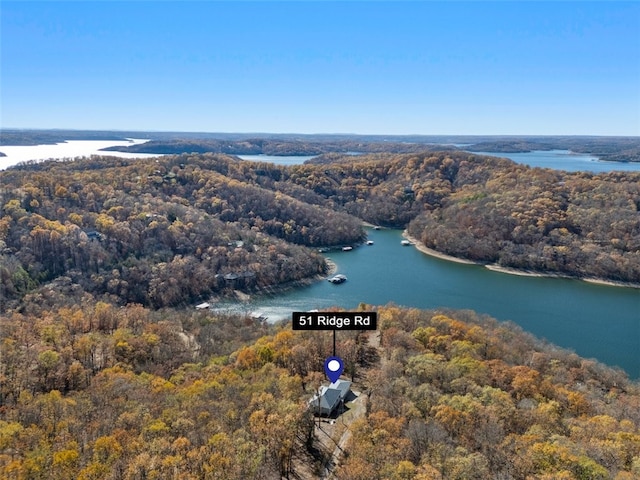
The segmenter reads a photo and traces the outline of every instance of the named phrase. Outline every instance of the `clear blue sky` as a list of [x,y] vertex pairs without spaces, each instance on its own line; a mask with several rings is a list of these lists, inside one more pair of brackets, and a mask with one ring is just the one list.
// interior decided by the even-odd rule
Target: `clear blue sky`
[[240,132],[402,134],[547,134],[640,135],[640,2],[433,2],[213,2],[136,1],[132,2],[1,1],[1,127]]

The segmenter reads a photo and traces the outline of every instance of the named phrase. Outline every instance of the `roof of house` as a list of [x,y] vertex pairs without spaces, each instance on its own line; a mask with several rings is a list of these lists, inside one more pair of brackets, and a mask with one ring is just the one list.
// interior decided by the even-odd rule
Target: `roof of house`
[[308,403],[314,408],[319,409],[323,412],[330,413],[337,407],[341,400],[344,400],[350,391],[351,382],[339,379],[328,386],[322,386],[319,395],[316,394]]
[[[338,404],[340,400],[340,392],[335,389],[326,388],[320,395],[320,408],[329,412],[333,411]],[[317,406],[317,398],[315,403]]]
[[351,382],[346,380],[338,379],[337,381],[330,384],[329,389],[334,389],[339,391],[340,393],[340,398],[343,399],[347,396],[350,390]]

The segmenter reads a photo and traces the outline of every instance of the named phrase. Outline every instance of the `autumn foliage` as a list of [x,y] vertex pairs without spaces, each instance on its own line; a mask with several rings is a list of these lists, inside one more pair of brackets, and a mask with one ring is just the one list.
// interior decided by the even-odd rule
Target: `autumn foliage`
[[[42,311],[35,315],[3,317],[0,407],[0,477],[10,479],[138,479],[142,478],[229,479],[294,478],[304,472],[319,477],[328,458],[320,448],[307,401],[323,380],[322,365],[332,348],[331,336],[323,332],[292,332],[289,325],[266,325],[241,317],[223,317],[204,312],[154,311],[134,305],[121,309],[105,303],[88,303],[81,308]],[[381,347],[373,348],[366,333],[342,332],[337,347],[349,367],[360,402],[366,402],[366,414],[349,425],[352,434],[334,474],[341,479],[409,479],[566,478],[575,479],[636,478],[640,473],[640,389],[620,372],[538,341],[514,326],[468,312],[423,311],[377,306],[381,327]]]
[[[10,479],[265,479],[322,474],[332,454],[321,449],[307,402],[323,381],[323,362],[332,352],[331,337],[320,332],[292,332],[288,325],[268,325],[254,319],[183,308],[210,298],[266,291],[326,274],[327,266],[315,247],[355,244],[365,239],[361,221],[406,229],[428,246],[453,255],[514,268],[637,283],[640,279],[640,175],[571,173],[521,167],[509,161],[458,152],[327,156],[320,163],[285,167],[214,154],[189,154],[133,161],[105,157],[27,165],[0,172],[0,477]],[[332,474],[341,479],[624,479],[640,477],[640,389],[621,372],[538,341],[515,327],[468,312],[430,311],[370,306],[379,313],[381,342],[358,332],[341,334],[337,347],[367,413],[347,426],[353,434]]]
[[638,386],[629,382],[618,372],[541,343],[518,329],[468,312],[432,312],[385,307],[378,310],[384,324],[382,334],[383,358],[377,367],[368,371],[366,381],[369,397],[369,415],[353,425],[354,433],[348,456],[336,474],[339,479],[513,479],[554,478],[581,479],[636,478],[640,473],[640,400]]
[[0,285],[6,309],[49,282],[62,282],[89,293],[156,308],[188,304],[217,295],[228,295],[234,291],[260,292],[289,283],[305,281],[328,270],[323,258],[307,247],[354,245],[365,238],[362,222],[406,229],[427,246],[451,255],[523,270],[634,283],[640,282],[640,173],[589,174],[534,169],[505,160],[459,152],[426,152],[413,154],[375,154],[360,156],[331,156],[328,163],[286,166],[240,160],[221,154],[182,155],[135,161],[104,157],[28,165],[0,172]]

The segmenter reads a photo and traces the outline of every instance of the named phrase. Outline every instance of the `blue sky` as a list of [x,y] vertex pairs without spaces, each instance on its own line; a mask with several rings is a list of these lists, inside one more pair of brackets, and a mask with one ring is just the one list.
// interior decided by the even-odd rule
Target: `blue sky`
[[1,26],[1,127],[233,132],[398,134],[537,134],[640,135],[640,2],[433,2],[268,2],[160,1],[38,2],[0,2]]

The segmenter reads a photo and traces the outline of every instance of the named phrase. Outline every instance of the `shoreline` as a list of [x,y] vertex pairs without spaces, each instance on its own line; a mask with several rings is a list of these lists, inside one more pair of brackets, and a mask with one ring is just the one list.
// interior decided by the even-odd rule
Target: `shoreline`
[[410,235],[405,229],[401,235],[411,242],[416,249],[425,254],[436,258],[457,263],[481,266],[495,272],[519,276],[545,278],[557,278],[578,280],[597,285],[604,286],[622,287],[640,289],[640,283],[625,282],[589,277],[574,277],[559,273],[544,273],[534,272],[501,266],[496,264],[488,264],[459,258],[439,252],[426,246],[420,241]]
[[279,284],[275,284],[260,288],[254,291],[248,292],[243,292],[239,290],[233,290],[230,294],[224,295],[218,295],[213,297],[206,301],[214,305],[226,302],[230,300],[234,300],[241,303],[248,304],[252,302],[256,297],[277,295],[280,293],[296,288],[308,286],[326,279],[332,276],[337,272],[338,268],[337,264],[331,258],[324,258],[328,268],[326,274],[316,274],[312,276]]
[[[328,269],[326,275],[327,278],[336,274],[338,267],[337,265],[331,258],[325,257],[325,261],[328,267]],[[324,276],[320,276],[321,278],[325,278]]]
[[402,236],[411,242],[416,249],[430,256],[444,260],[453,262],[457,263],[475,265],[482,265],[480,263],[465,259],[463,259],[442,253],[428,247],[414,237],[410,236],[406,230],[403,230]]
[[579,279],[588,283],[599,285],[631,288],[640,289],[640,283],[623,282],[587,277]]
[[519,270],[515,268],[509,267],[504,267],[497,264],[482,264],[478,263],[478,265],[481,265],[490,270],[495,272],[528,277],[553,278],[576,279],[570,276],[557,273],[542,273],[523,270]]

